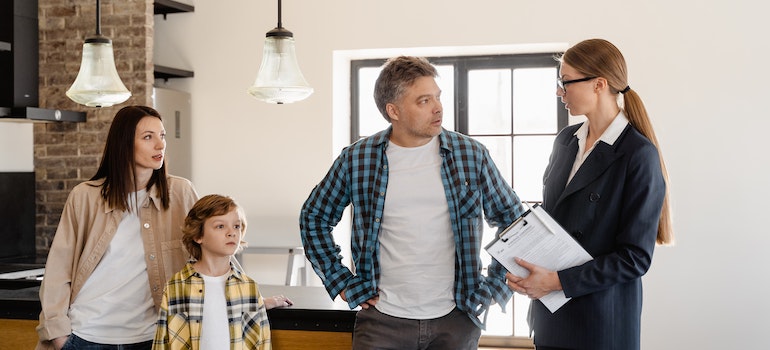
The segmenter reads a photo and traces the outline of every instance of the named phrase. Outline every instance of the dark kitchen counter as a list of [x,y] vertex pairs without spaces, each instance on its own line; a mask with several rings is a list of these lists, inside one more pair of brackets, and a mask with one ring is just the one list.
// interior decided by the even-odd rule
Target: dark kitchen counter
[[[288,307],[271,309],[268,313],[272,328],[291,330],[310,330],[340,332],[352,332],[356,310],[350,310],[345,302],[339,299],[332,301],[323,287],[293,286],[261,285],[260,290],[264,297],[283,294],[293,301],[294,305]],[[15,280],[0,280],[0,318],[23,319],[37,319],[40,312],[39,294],[40,280],[17,279]]]
[[0,318],[13,319],[25,319],[34,320],[38,319],[41,308],[39,300],[39,295],[40,281],[34,280],[21,279],[19,280],[0,280]]
[[284,295],[293,301],[293,305],[288,307],[276,308],[267,311],[272,329],[312,331],[341,332],[348,332],[352,333],[357,310],[351,310],[346,303],[339,298],[333,301],[323,287],[305,286],[260,285],[260,292],[265,298],[277,295]]
[[[40,312],[39,289],[41,281],[35,278],[35,275],[41,275],[44,270],[44,264],[33,262],[35,261],[21,260],[17,259],[13,261],[7,260],[0,261],[0,318],[9,319],[22,319],[37,320]],[[29,275],[29,279],[24,277]]]

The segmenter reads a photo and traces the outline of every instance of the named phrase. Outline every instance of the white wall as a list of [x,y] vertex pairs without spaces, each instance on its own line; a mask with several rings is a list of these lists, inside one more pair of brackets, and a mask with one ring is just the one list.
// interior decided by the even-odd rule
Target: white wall
[[251,245],[298,244],[297,213],[310,190],[324,175],[336,153],[332,140],[332,119],[348,117],[333,114],[333,51],[338,50],[539,43],[573,43],[596,36],[612,40],[626,55],[630,72],[630,85],[642,96],[652,117],[670,171],[677,246],[658,248],[651,270],[645,278],[645,308],[643,314],[643,348],[752,349],[770,348],[767,332],[770,286],[763,261],[770,242],[766,220],[770,158],[764,135],[770,124],[765,107],[768,73],[764,60],[770,52],[768,25],[760,6],[741,1],[700,3],[663,1],[627,2],[597,0],[577,1],[433,0],[349,1],[283,1],[283,26],[295,33],[300,66],[316,92],[305,101],[287,105],[270,105],[254,100],[244,91],[253,82],[260,64],[264,33],[277,25],[275,1],[231,0],[225,1],[195,1],[195,13],[169,15],[167,22],[156,16],[156,63],[195,70],[194,79],[172,81],[167,85],[193,93],[193,172],[198,190],[203,194],[215,192],[233,195],[246,209],[251,229]]
[[33,160],[34,156],[33,131],[33,123],[26,123],[5,121],[0,123],[0,171],[5,172],[29,172],[34,170]]

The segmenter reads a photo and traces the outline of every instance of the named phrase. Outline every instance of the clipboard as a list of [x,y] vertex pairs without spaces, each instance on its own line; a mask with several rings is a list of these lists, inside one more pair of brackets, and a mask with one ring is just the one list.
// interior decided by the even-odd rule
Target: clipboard
[[[569,234],[538,204],[532,206],[520,217],[500,233],[484,249],[510,272],[518,276],[525,277],[529,276],[529,271],[517,264],[513,259],[517,257],[550,270],[557,271],[582,264],[593,259],[589,253]],[[553,313],[571,299],[566,297],[563,291],[554,291],[538,299]]]

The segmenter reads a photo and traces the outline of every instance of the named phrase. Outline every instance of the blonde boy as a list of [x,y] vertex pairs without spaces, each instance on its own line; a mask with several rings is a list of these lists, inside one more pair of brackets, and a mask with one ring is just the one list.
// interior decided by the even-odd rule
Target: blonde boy
[[196,202],[186,217],[183,229],[183,243],[195,261],[190,262],[167,283],[160,308],[153,349],[232,349],[250,349],[271,350],[270,330],[264,301],[260,294],[257,283],[240,271],[231,261],[232,255],[239,250],[245,233],[246,223],[242,209],[229,197],[218,195],[207,195]]

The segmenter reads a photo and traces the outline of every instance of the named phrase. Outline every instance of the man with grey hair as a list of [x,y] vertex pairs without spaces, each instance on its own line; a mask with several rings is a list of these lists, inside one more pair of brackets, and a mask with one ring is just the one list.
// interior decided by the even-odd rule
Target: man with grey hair
[[[480,256],[483,218],[493,227],[505,228],[522,214],[521,202],[494,164],[487,149],[480,143],[467,136],[442,129],[443,108],[440,99],[441,91],[436,82],[437,70],[424,58],[403,56],[388,59],[375,83],[374,96],[378,108],[391,127],[360,140],[342,150],[325,177],[311,192],[301,211],[300,222],[302,240],[307,256],[333,299],[338,295],[353,308],[360,306],[353,335],[353,349],[476,349],[489,306],[494,303],[504,306],[513,294],[505,283],[505,269],[494,260],[483,276]],[[346,207],[353,204],[352,231],[352,257],[355,273],[343,265],[339,247],[334,241],[331,230],[340,220]]]

